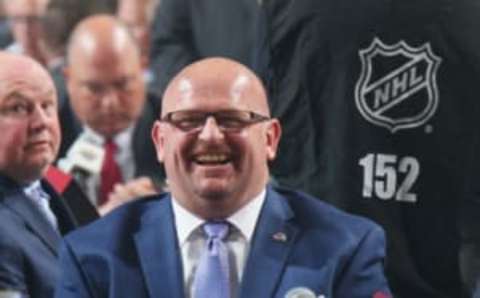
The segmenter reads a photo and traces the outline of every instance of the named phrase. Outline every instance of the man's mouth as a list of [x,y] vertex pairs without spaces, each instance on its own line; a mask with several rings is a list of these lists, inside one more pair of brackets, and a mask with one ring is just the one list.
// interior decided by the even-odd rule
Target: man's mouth
[[195,156],[194,157],[194,161],[199,164],[202,165],[222,165],[230,162],[231,161],[231,157],[226,154],[222,153],[209,153],[207,154],[199,154]]
[[51,144],[47,141],[37,141],[29,143],[26,147],[26,149],[40,148],[49,147],[50,145]]

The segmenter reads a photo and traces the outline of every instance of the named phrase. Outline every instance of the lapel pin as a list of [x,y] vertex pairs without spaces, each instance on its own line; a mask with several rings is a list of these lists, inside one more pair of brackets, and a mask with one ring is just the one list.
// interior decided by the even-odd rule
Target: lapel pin
[[382,291],[378,291],[374,293],[373,298],[391,298],[391,296],[389,294],[385,293]]
[[[310,289],[305,287],[298,287],[290,289],[287,293],[286,292],[285,298],[316,298],[316,296],[314,292]],[[321,295],[317,297],[319,297],[321,298],[325,296]]]
[[283,232],[277,232],[272,235],[273,240],[281,242],[286,242],[287,240],[287,235]]

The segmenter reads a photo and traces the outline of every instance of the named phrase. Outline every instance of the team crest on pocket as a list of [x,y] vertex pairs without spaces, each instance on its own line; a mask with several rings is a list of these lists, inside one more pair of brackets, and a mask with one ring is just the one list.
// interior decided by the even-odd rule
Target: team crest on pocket
[[362,69],[355,88],[355,97],[356,105],[362,116],[371,123],[387,128],[393,133],[401,129],[415,128],[422,125],[432,117],[437,109],[439,98],[439,93],[437,85],[437,72],[442,59],[432,52],[429,42],[424,44],[417,48],[409,46],[406,42],[401,41],[393,45],[386,45],[380,39],[375,38],[369,47],[359,51]]

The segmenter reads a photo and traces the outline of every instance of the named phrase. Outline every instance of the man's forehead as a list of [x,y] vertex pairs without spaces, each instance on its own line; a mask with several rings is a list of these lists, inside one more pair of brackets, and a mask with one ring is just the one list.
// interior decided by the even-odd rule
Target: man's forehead
[[226,76],[222,77],[212,77],[207,75],[202,77],[183,76],[179,81],[176,88],[177,92],[183,94],[199,93],[206,94],[210,93],[214,94],[223,93],[228,94],[246,92],[253,92],[251,86],[251,78],[250,78],[244,74],[239,74],[230,77]]
[[251,105],[255,105],[255,101],[260,101],[264,100],[262,90],[253,83],[254,78],[244,73],[238,73],[233,76],[216,76],[206,75],[202,77],[198,76],[192,76],[186,75],[178,78],[174,85],[167,92],[165,98],[167,104],[177,106],[192,105],[198,102],[209,102],[221,104],[228,104],[235,106],[247,107]]
[[54,88],[49,84],[37,84],[31,81],[21,79],[17,80],[5,80],[0,83],[0,101],[5,102],[12,100],[21,100],[36,101],[40,101],[46,98],[56,97],[56,93]]
[[163,97],[162,113],[163,115],[171,111],[181,109],[196,108],[200,105],[207,105],[206,109],[215,109],[215,104],[218,104],[218,109],[224,108],[235,109],[245,109],[264,114],[269,114],[269,111],[265,89],[259,78],[249,69],[243,65],[233,60],[219,57],[202,59],[186,67],[171,81],[166,90]]
[[2,63],[2,67],[0,70],[0,77],[3,80],[27,78],[34,76],[33,73],[37,74],[38,70],[31,64],[24,63],[21,61],[5,61],[0,58],[0,63]]
[[34,92],[51,93],[54,89],[53,82],[45,70],[43,69],[32,60],[19,56],[19,57],[4,55],[0,54],[0,63],[2,66],[0,69],[0,91],[3,95],[13,91],[10,89],[21,89],[30,90]]
[[31,70],[31,72],[25,71],[13,70],[9,72],[7,71],[0,72],[0,80],[4,83],[3,86],[8,85],[13,85],[13,84],[17,85],[28,86],[34,89],[43,90],[50,89],[54,86],[50,78],[45,74],[41,72]]

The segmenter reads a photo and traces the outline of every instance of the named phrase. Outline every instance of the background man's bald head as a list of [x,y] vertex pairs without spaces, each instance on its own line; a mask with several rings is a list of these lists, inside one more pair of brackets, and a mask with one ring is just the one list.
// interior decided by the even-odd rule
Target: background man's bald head
[[70,103],[77,117],[81,123],[88,126],[105,137],[111,137],[127,128],[137,120],[141,113],[145,102],[145,85],[139,48],[127,27],[111,15],[94,15],[81,22],[74,31],[68,46],[68,53],[67,64],[64,71],[66,80]]
[[118,58],[126,51],[132,51],[139,56],[140,52],[132,35],[127,27],[122,23],[112,16],[106,15],[96,15],[86,19],[77,25],[69,41],[67,51],[67,58],[69,63],[73,63],[78,56],[87,56],[98,55],[100,51],[103,53],[102,57]]
[[[194,63],[186,67],[172,79],[165,92],[163,98],[162,114],[168,113],[178,102],[178,98],[185,98],[190,93],[199,91],[206,93],[216,90],[222,90],[229,93],[232,99],[239,98],[243,98],[243,104],[247,105],[250,110],[266,115],[270,115],[267,99],[266,91],[260,79],[249,69],[236,61],[225,58],[207,58]],[[245,102],[245,95],[248,94],[248,101]],[[212,93],[212,101],[214,99]]]

